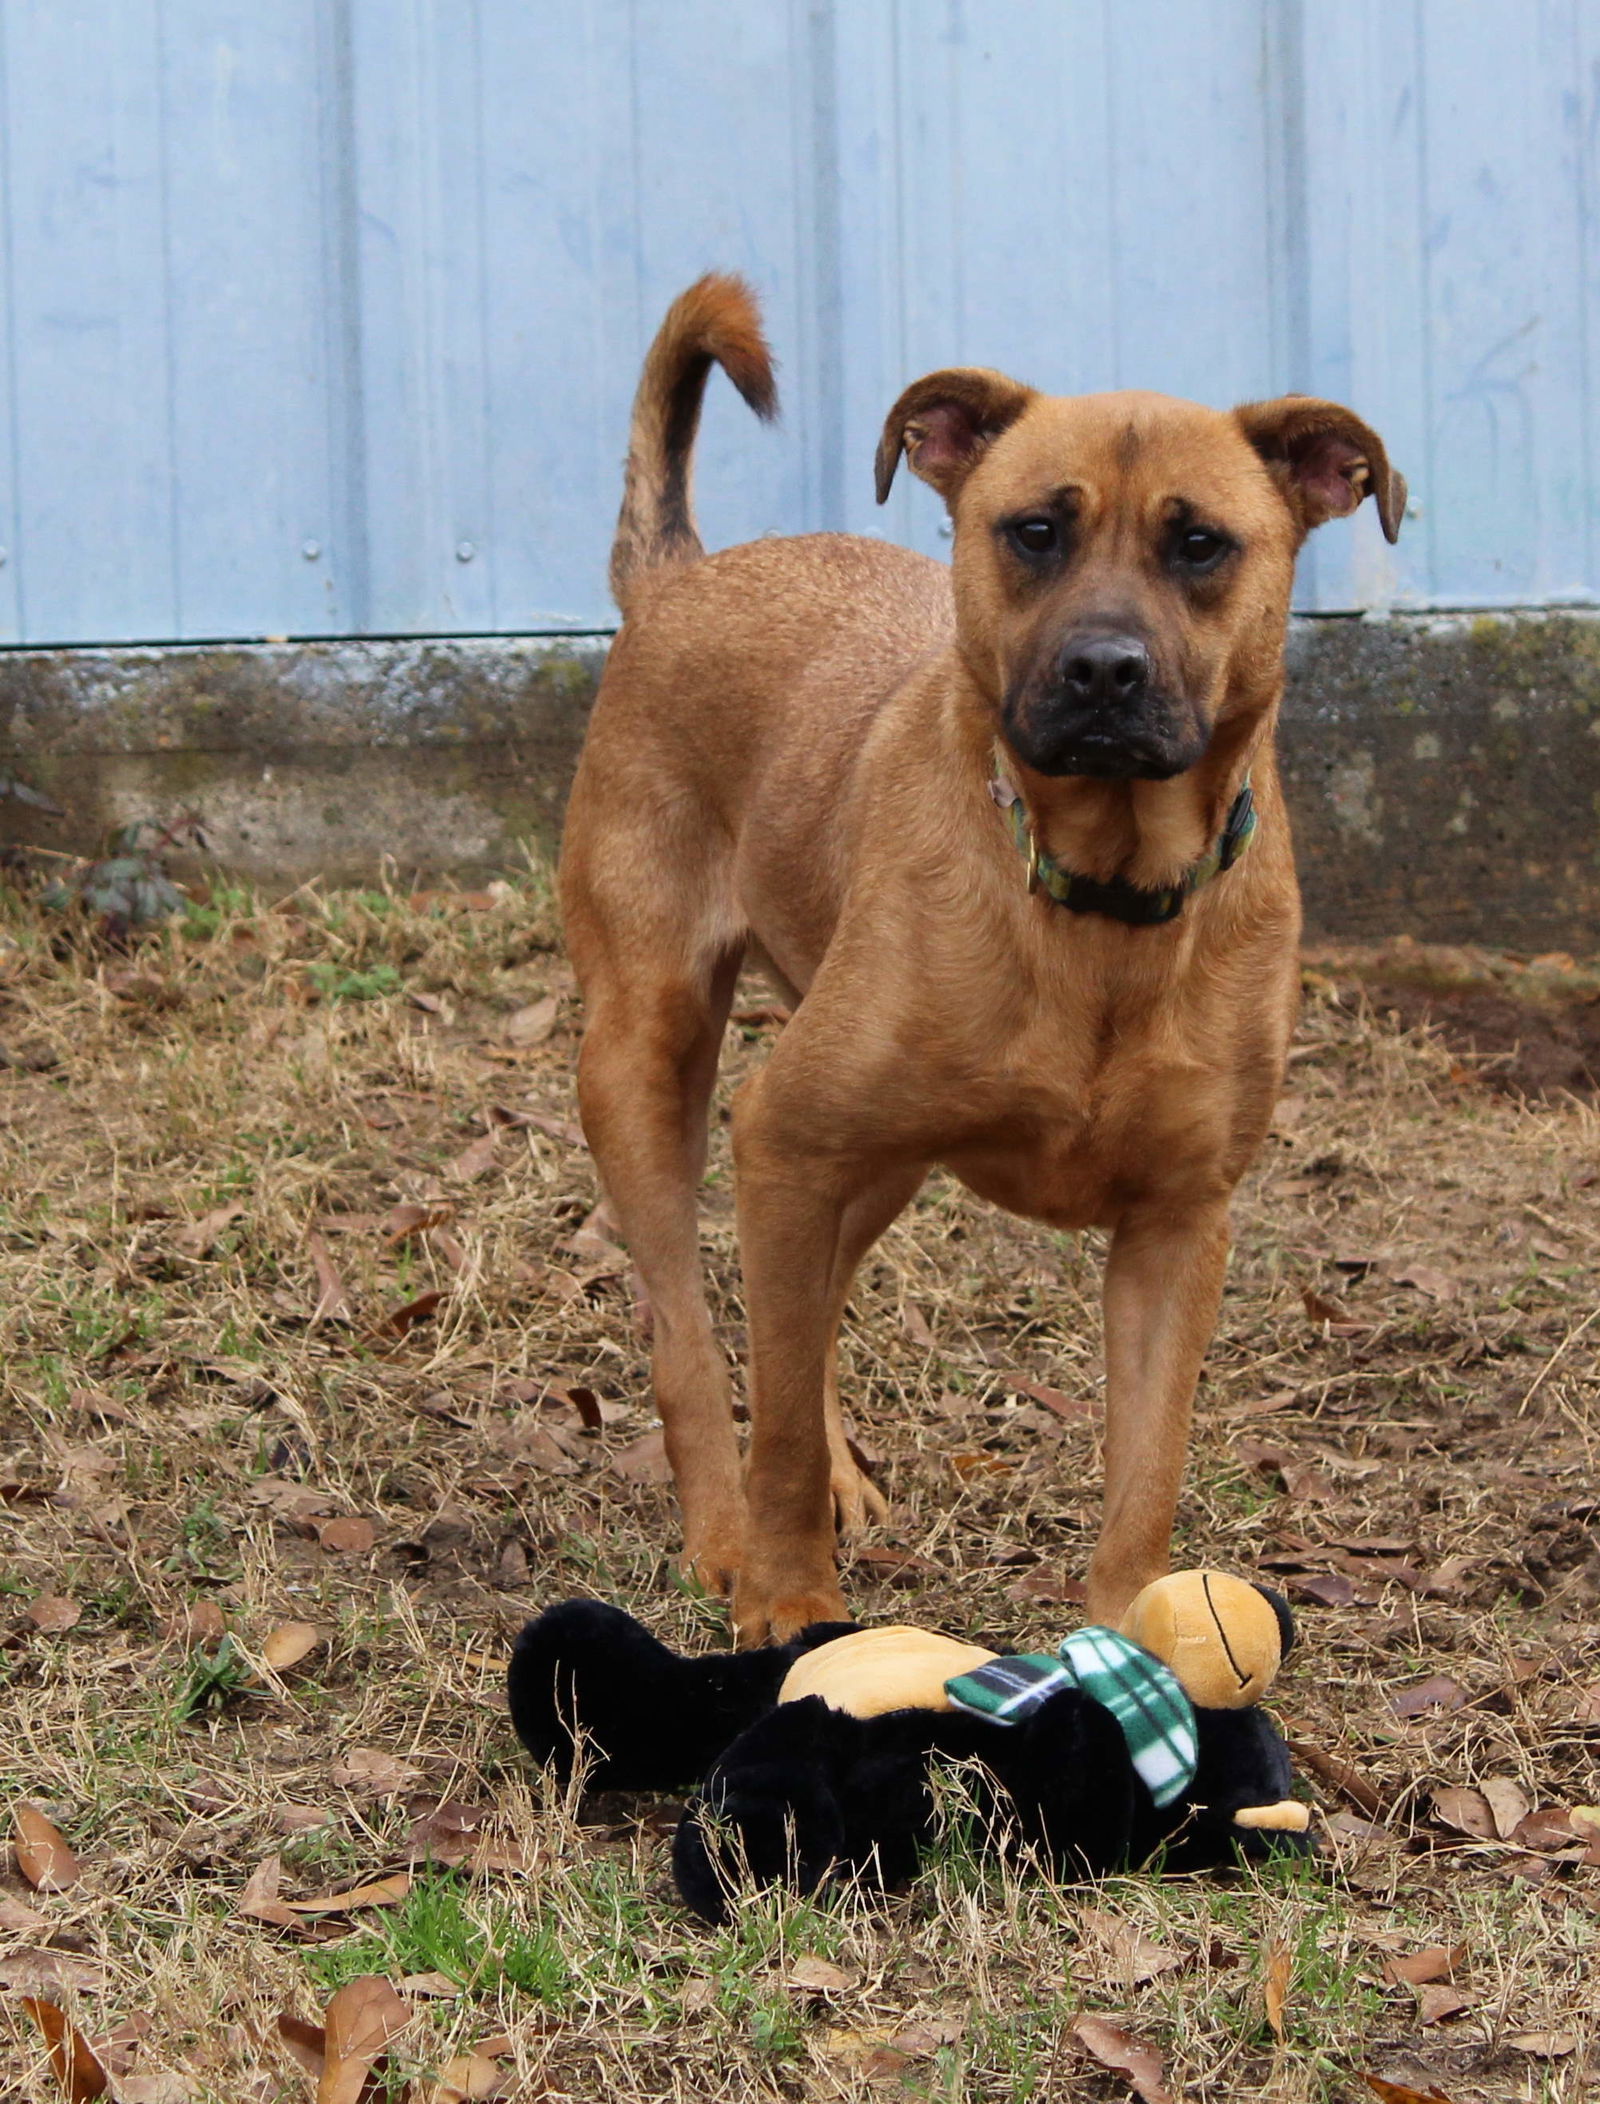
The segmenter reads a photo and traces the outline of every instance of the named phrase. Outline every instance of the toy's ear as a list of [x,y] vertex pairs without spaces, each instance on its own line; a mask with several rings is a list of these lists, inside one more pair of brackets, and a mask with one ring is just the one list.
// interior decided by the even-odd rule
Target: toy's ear
[[1297,1628],[1289,1605],[1284,1595],[1276,1589],[1256,1583],[1255,1588],[1272,1610],[1277,1621],[1280,1635],[1281,1657],[1287,1660],[1297,1641]]
[[1243,1709],[1261,1700],[1275,1677],[1284,1651],[1279,1616],[1260,1588],[1231,1574],[1213,1571],[1174,1573],[1155,1581],[1136,1596],[1121,1626],[1122,1633],[1168,1664],[1193,1702],[1205,1709]]

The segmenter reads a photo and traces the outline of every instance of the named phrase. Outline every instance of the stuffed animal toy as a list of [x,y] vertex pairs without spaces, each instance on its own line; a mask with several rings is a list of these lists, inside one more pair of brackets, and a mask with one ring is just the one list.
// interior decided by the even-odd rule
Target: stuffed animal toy
[[522,1630],[508,1671],[511,1717],[525,1748],[566,1782],[581,1745],[593,1789],[662,1790],[698,1784],[674,1838],[674,1872],[683,1900],[708,1922],[722,1921],[741,1878],[809,1893],[838,1878],[895,1888],[912,1878],[935,1823],[931,1762],[967,1762],[990,1829],[1028,1846],[1064,1880],[1094,1877],[1157,1859],[1168,1870],[1203,1870],[1306,1845],[1307,1808],[1292,1799],[1288,1750],[1259,1705],[1294,1637],[1288,1608],[1279,1596],[1224,1573],[1197,1570],[1160,1579],[1139,1593],[1119,1630],[1087,1628],[1064,1639],[1057,1653],[1010,1656],[916,1628],[817,1624],[783,1647],[694,1658],[676,1656],[624,1612],[596,1601],[554,1606]]

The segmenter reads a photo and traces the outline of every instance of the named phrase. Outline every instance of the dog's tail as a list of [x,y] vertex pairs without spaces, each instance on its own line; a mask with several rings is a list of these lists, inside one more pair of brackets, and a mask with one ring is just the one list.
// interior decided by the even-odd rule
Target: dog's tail
[[666,565],[692,562],[704,553],[694,521],[691,498],[692,455],[706,381],[713,361],[721,366],[748,405],[763,419],[774,418],[777,408],[773,361],[762,331],[759,310],[750,288],[736,276],[708,274],[685,291],[670,307],[647,355],[633,409],[623,500],[610,562],[610,584],[617,603],[626,613],[629,592],[638,576]]

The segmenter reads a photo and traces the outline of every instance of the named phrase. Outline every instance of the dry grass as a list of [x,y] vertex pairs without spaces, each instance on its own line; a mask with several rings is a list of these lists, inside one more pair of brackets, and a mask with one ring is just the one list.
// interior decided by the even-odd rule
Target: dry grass
[[[40,1983],[100,2042],[136,2016],[129,2096],[228,2101],[309,2094],[275,2037],[279,2010],[310,2016],[353,1973],[447,1973],[464,1991],[427,2002],[402,2047],[417,2070],[498,2032],[510,2094],[582,2098],[1128,2096],[1071,2038],[1078,2011],[1104,2013],[1160,2048],[1175,2094],[1280,2103],[1365,2096],[1364,2070],[1458,2099],[1578,2099],[1600,2063],[1591,2021],[1600,1876],[1570,1835],[1476,1840],[1438,1822],[1432,1790],[1515,1781],[1532,1807],[1595,1802],[1600,1719],[1596,1246],[1600,1241],[1600,1121],[1585,1102],[1512,1103],[1434,1041],[1401,1034],[1314,979],[1278,1130],[1241,1199],[1232,1283],[1204,1388],[1180,1556],[1275,1573],[1297,1595],[1303,1639],[1276,1706],[1321,1758],[1326,1852],[1300,1873],[1229,1884],[1125,1879],[1089,1896],[1007,1876],[953,1828],[928,1875],[904,1898],[818,1910],[762,1899],[714,1936],[675,1906],[664,1859],[670,1807],[545,1802],[505,1723],[497,1662],[526,1614],[578,1591],[623,1601],[678,1643],[723,1641],[721,1612],[676,1583],[670,1495],[613,1463],[651,1428],[644,1342],[625,1267],[607,1244],[588,1157],[568,1129],[575,1014],[539,884],[472,899],[305,893],[271,912],[229,893],[127,959],[58,948],[43,916],[13,898],[1,953],[0,1666],[8,1682],[5,1791],[49,1812],[84,1862],[78,1885],[43,1896],[7,1873],[0,1948],[0,2037],[22,2098],[52,2093],[16,1990]],[[1096,1521],[1094,1432],[1008,1385],[1017,1376],[1086,1401],[1097,1395],[1096,1251],[1001,1218],[938,1179],[864,1267],[845,1356],[850,1407],[894,1497],[895,1525],[847,1579],[858,1611],[1033,1642],[1059,1630]],[[489,1867],[417,1870],[407,1899],[306,1937],[235,1912],[249,1873],[281,1852],[285,1898],[328,1890],[404,1864],[417,1819],[443,1798],[470,1809]],[[741,1344],[725,1147],[706,1189],[707,1240],[729,1344]],[[1434,2022],[1384,1961],[1432,1944],[1457,1947],[1458,2012]],[[289,1619],[319,1625],[327,1644],[281,1677],[257,1671],[267,1635]],[[555,994],[555,1035],[529,1050],[505,1042],[506,1016]],[[431,1235],[387,1242],[390,1208],[441,1201],[454,1211]],[[209,1602],[233,1638],[189,1649],[173,1624]],[[24,1612],[43,1593],[82,1610],[70,1631],[43,1633]],[[1435,1673],[1446,1705],[1406,1720],[1391,1699]],[[595,1435],[550,1384],[588,1386],[608,1407]],[[770,1025],[734,1031],[728,1083],[760,1058]],[[356,1748],[397,1756],[408,1772],[347,1780]],[[339,1549],[330,1516],[370,1520],[374,1546]],[[804,1956],[838,1968],[832,1988],[789,1980]],[[402,1336],[390,1316],[429,1291],[444,1295]]]

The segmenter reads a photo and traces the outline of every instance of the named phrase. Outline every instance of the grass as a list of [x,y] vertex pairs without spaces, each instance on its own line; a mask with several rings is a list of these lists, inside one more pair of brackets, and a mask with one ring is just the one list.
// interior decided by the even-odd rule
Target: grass
[[[39,1803],[81,1857],[81,1883],[41,1895],[0,1866],[0,1934],[0,2040],[12,2029],[18,2097],[52,2093],[15,1988],[42,1985],[97,2042],[142,2018],[127,2064],[161,2104],[254,2104],[308,2093],[274,2029],[362,1972],[441,1976],[402,2045],[414,2074],[488,2038],[515,2096],[640,2099],[909,2097],[972,2104],[1131,2094],[1072,2034],[1079,2015],[1103,2016],[1160,2051],[1175,2096],[1313,2104],[1367,2097],[1366,2071],[1450,2098],[1574,2103],[1592,2085],[1600,1872],[1573,1849],[1471,1837],[1440,1822],[1433,1791],[1515,1783],[1532,1807],[1594,1803],[1600,1734],[1600,1541],[1596,1528],[1600,1117],[1584,1097],[1509,1098],[1480,1063],[1374,1013],[1353,967],[1314,974],[1276,1130],[1239,1199],[1234,1270],[1200,1399],[1179,1556],[1268,1574],[1293,1594],[1303,1635],[1274,1707],[1320,1758],[1324,1849],[1311,1864],[1226,1882],[1130,1877],[1071,1893],[1002,1865],[965,1818],[955,1777],[944,1835],[910,1893],[814,1906],[758,1894],[715,1934],[686,1918],[670,1885],[670,1804],[549,1793],[517,1753],[503,1712],[499,1662],[524,1616],[575,1592],[621,1601],[680,1646],[725,1642],[724,1611],[677,1575],[671,1495],[618,1473],[613,1458],[651,1427],[646,1338],[626,1266],[576,1234],[597,1203],[591,1163],[570,1129],[577,1010],[543,887],[535,880],[476,895],[303,891],[275,905],[220,885],[132,953],[100,956],[15,893],[0,907],[0,1642],[6,1799]],[[863,1266],[843,1354],[848,1405],[895,1504],[886,1542],[913,1562],[856,1561],[846,1585],[860,1613],[1036,1645],[1064,1627],[1097,1519],[1095,1435],[1009,1385],[1015,1375],[1091,1400],[1098,1393],[1097,1247],[1006,1220],[937,1178]],[[247,1878],[272,1855],[291,1899],[412,1871],[398,1903],[281,1929],[237,1911]],[[719,1322],[742,1354],[730,1169],[719,1123],[704,1211]],[[1455,1951],[1456,2011],[1436,2017],[1385,1965],[1435,1944]],[[268,1636],[289,1621],[316,1625],[321,1645],[283,1673],[262,1669]],[[416,1840],[443,1803],[471,1832],[454,1867]],[[730,1029],[726,1088],[765,1057],[773,1025]],[[555,994],[554,1035],[521,1050],[505,1019]],[[1393,1697],[1435,1673],[1455,1683],[1447,1704],[1407,1718]],[[25,1612],[39,1595],[68,1595],[79,1619],[50,1635]],[[591,1387],[607,1421],[589,1434],[550,1384]],[[434,1224],[401,1234],[387,1220],[397,1204],[427,1205]]]

